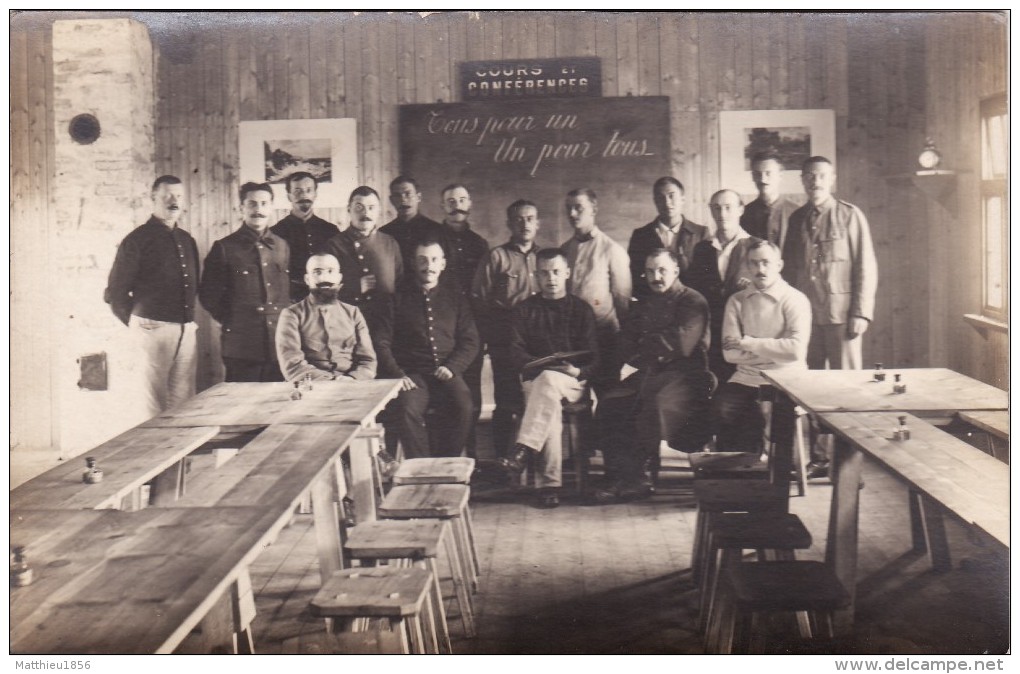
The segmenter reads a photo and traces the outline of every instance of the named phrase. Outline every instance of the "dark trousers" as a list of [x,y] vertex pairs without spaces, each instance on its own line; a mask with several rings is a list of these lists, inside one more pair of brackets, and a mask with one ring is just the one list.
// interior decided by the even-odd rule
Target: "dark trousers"
[[[395,402],[396,425],[406,458],[419,458],[433,456],[460,456],[465,447],[472,424],[472,403],[470,391],[462,378],[458,377],[442,382],[430,374],[426,375],[414,373],[408,375],[416,383],[417,389],[401,392]],[[441,410],[432,429],[426,427],[425,414],[431,404]],[[429,429],[437,435],[437,447],[430,451]]]
[[492,423],[493,446],[497,456],[502,456],[506,454],[514,441],[516,431],[515,416],[521,414],[524,406],[523,395],[518,372],[510,360],[509,347],[489,344],[489,351],[493,373],[495,407]]
[[476,429],[482,406],[481,385],[481,379],[484,357],[484,353],[480,351],[478,356],[467,368],[463,374],[463,379],[467,386],[471,396],[472,410],[469,433],[466,445],[467,455],[476,459]]
[[253,360],[222,357],[225,368],[225,382],[275,382],[284,381],[278,362],[274,361]]
[[765,420],[759,404],[759,388],[728,382],[719,387],[712,400],[712,416],[716,437],[716,451],[761,453]]

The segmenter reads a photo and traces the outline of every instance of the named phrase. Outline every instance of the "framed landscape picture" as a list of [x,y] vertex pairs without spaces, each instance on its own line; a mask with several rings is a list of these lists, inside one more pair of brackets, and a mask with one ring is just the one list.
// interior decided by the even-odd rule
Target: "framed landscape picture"
[[785,169],[781,186],[782,194],[799,195],[803,193],[800,177],[802,162],[810,156],[823,155],[836,165],[835,118],[833,109],[803,110],[720,111],[720,188],[734,189],[741,194],[752,198],[758,194],[751,178],[751,159],[756,153],[771,150],[778,154]]
[[272,187],[277,208],[286,208],[288,204],[285,183],[288,176],[298,172],[307,172],[316,177],[318,184],[316,208],[345,207],[351,191],[358,186],[358,156],[356,119],[320,119],[265,121],[247,121],[239,123],[239,159],[241,171],[240,182],[269,182]]

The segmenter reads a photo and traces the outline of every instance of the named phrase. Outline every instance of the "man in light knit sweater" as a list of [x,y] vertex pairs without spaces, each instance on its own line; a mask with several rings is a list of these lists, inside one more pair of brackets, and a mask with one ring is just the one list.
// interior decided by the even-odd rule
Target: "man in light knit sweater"
[[811,307],[809,299],[780,277],[783,263],[778,247],[770,241],[754,240],[747,252],[746,265],[753,284],[731,296],[726,305],[722,325],[723,357],[738,368],[728,382],[721,385],[713,398],[713,417],[716,428],[716,451],[739,451],[760,454],[765,421],[758,405],[758,392],[760,385],[768,383],[760,371],[782,369],[807,369],[806,357],[811,328]]

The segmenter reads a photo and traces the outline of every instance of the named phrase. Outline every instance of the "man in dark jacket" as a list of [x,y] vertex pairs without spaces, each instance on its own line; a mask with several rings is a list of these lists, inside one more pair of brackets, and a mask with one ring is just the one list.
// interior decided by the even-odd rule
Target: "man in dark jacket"
[[287,196],[292,206],[290,213],[271,228],[272,233],[285,240],[290,248],[290,295],[293,302],[297,302],[305,298],[310,292],[304,278],[304,272],[309,257],[324,247],[326,242],[339,231],[337,226],[315,215],[313,208],[317,193],[317,181],[313,175],[303,171],[290,174],[286,180]]
[[[374,339],[380,365],[380,377],[402,379],[402,388],[395,405],[399,436],[407,458],[434,456],[462,456],[473,421],[471,394],[463,378],[466,368],[473,362],[479,351],[479,338],[470,310],[468,298],[453,284],[439,282],[447,261],[439,242],[426,241],[418,244],[415,256],[415,276],[401,287],[392,299],[388,310],[381,313]],[[445,436],[443,446],[430,448],[424,413],[435,398],[445,402],[444,413],[439,418]]]
[[176,224],[184,207],[184,187],[179,179],[171,174],[158,177],[152,187],[153,214],[148,221],[128,234],[118,248],[104,297],[118,319],[130,328],[142,360],[141,367],[146,384],[144,392],[148,412],[153,416],[186,400],[195,394],[196,356],[196,324],[194,320],[199,273],[197,246],[192,236]]
[[287,242],[269,231],[273,194],[270,185],[249,182],[240,187],[240,196],[243,225],[233,233],[215,242],[206,258],[199,293],[202,304],[221,325],[222,359],[226,370],[225,381],[232,382],[283,381],[274,344],[279,313],[290,304],[288,263],[290,254]]
[[[571,271],[563,250],[542,249],[537,255],[537,275],[541,294],[524,300],[513,309],[510,357],[514,367],[524,382],[525,405],[514,450],[499,463],[510,474],[521,474],[529,454],[539,454],[538,494],[537,507],[551,508],[559,505],[558,491],[562,484],[562,401],[577,402],[588,394],[588,382],[600,370],[594,311],[586,301],[567,292]],[[583,351],[581,355],[557,358],[536,365],[534,360]]]
[[397,211],[397,216],[391,221],[380,228],[381,232],[393,238],[399,245],[405,268],[409,270],[414,269],[414,257],[417,244],[423,241],[442,241],[443,232],[439,223],[427,217],[420,212],[422,195],[415,179],[409,176],[399,176],[390,183],[389,201]]
[[659,216],[655,221],[634,230],[630,239],[628,250],[635,299],[652,294],[644,275],[644,265],[648,255],[655,250],[664,248],[670,251],[677,257],[681,273],[686,271],[697,243],[710,237],[711,233],[709,228],[688,220],[682,213],[685,197],[684,186],[674,178],[667,176],[657,180],[653,187],[653,197]]

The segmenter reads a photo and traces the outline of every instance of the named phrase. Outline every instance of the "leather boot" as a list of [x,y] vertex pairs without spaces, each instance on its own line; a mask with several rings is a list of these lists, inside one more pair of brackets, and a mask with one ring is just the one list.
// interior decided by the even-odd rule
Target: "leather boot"
[[496,462],[500,467],[510,475],[519,475],[523,472],[527,465],[527,460],[533,450],[525,445],[518,443],[514,447],[510,454],[506,457],[502,457]]

